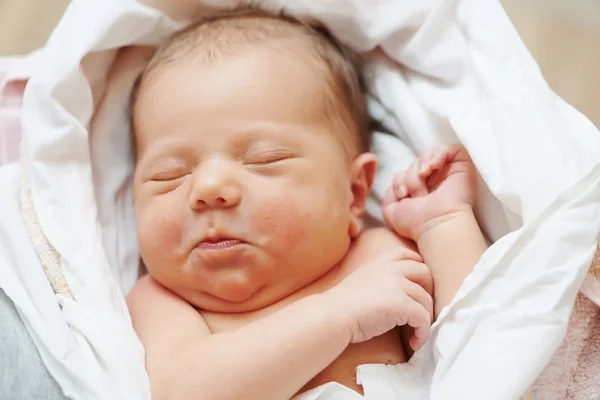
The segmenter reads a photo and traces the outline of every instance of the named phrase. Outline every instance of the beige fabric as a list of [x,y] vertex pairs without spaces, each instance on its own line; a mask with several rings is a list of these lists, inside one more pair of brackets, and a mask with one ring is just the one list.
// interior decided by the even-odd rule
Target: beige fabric
[[600,1],[580,0],[502,0],[503,5],[523,40],[540,66],[545,78],[556,93],[593,121],[596,125],[600,127],[600,72]]
[[22,217],[34,250],[50,284],[55,293],[61,296],[75,300],[67,283],[63,275],[60,265],[60,256],[46,237],[41,228],[32,202],[29,184],[29,175],[26,151],[26,145],[21,147],[21,157],[19,201]]
[[15,55],[26,54],[43,46],[55,25],[58,21],[67,7],[69,0],[0,0],[0,56]]
[[[552,399],[587,400],[600,398],[600,384],[598,380],[600,373],[600,359],[597,355],[600,351],[600,306],[579,292],[570,321],[567,333],[563,341],[542,373],[521,400]],[[600,282],[600,242],[588,275]]]

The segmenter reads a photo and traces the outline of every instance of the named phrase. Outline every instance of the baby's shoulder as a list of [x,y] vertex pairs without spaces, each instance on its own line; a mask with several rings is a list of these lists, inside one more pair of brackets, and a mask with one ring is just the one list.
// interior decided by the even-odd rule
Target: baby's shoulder
[[364,264],[400,246],[408,248],[415,251],[417,250],[416,245],[411,241],[401,237],[396,234],[388,228],[373,228],[362,231],[359,235],[353,242],[347,257],[346,262],[355,265],[359,265]]
[[140,306],[144,304],[146,298],[152,297],[161,292],[160,288],[157,282],[148,274],[140,278],[126,297],[127,303],[130,310],[137,310]]

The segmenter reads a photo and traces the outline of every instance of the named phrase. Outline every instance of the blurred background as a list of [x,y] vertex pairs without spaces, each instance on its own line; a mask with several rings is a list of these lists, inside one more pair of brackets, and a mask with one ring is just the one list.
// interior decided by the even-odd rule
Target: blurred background
[[[596,125],[600,127],[600,0],[502,0],[503,5],[527,46],[540,66],[545,77],[555,92],[590,118]],[[69,3],[69,0],[0,0],[0,56],[25,54],[42,46]]]

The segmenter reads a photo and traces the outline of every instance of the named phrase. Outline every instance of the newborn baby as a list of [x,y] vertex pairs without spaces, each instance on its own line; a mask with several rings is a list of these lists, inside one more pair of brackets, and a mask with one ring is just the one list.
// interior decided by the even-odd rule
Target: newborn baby
[[[363,230],[363,213],[376,171],[376,157],[369,152],[370,128],[358,60],[350,51],[319,30],[286,17],[272,16],[253,10],[210,17],[174,35],[153,57],[142,77],[132,105],[136,155],[134,186],[140,251],[149,274],[140,280],[128,297],[134,327],[146,350],[146,362],[154,399],[287,399],[328,382],[338,382],[361,394],[363,389],[355,380],[355,369],[362,364],[395,364],[407,361],[406,340],[415,351],[425,343],[433,314],[431,274],[435,283],[436,313],[447,304],[486,247],[472,212],[475,190],[475,169],[461,146],[447,146],[424,154],[409,170],[398,175],[384,202],[386,220],[402,238],[386,228]],[[430,269],[414,249],[414,239]],[[398,329],[415,328],[404,335]]]

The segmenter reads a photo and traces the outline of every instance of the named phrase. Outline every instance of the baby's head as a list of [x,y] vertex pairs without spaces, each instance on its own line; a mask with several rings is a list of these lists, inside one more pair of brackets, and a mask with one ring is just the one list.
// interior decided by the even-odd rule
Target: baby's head
[[360,232],[366,200],[376,171],[376,158],[369,153],[370,131],[363,85],[356,56],[322,32],[292,19],[250,10],[211,17],[176,34],[155,54],[143,75],[133,99],[133,126],[136,149],[136,165],[134,185],[140,249],[143,260],[153,277],[195,306],[218,312],[242,312],[264,307],[296,291],[324,275],[344,258],[352,239]]

